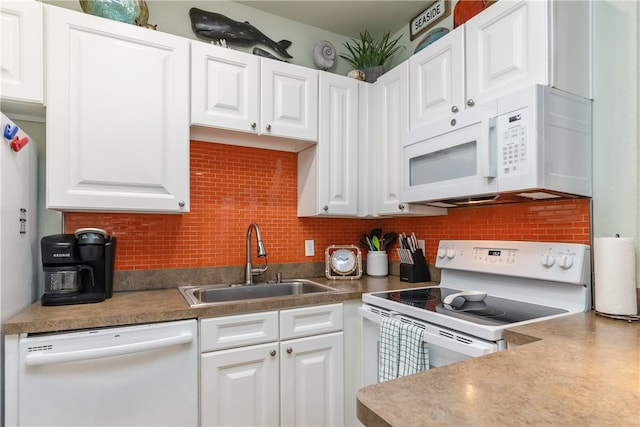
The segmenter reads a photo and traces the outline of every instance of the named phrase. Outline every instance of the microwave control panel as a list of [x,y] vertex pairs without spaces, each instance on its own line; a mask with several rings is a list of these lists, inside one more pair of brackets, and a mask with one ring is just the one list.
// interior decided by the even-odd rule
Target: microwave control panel
[[528,168],[527,161],[530,153],[528,153],[529,110],[525,108],[502,115],[497,118],[498,156],[500,174],[504,176],[509,176],[526,173]]

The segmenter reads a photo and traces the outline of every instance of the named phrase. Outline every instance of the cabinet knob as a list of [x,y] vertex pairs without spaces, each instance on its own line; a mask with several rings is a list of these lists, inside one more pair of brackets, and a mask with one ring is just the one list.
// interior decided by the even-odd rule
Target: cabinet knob
[[251,128],[253,129],[256,129],[257,124],[254,122],[251,124]]
[[269,124],[267,124],[266,129],[267,131],[271,131],[271,125]]
[[277,352],[275,349],[271,349],[273,350],[270,350],[270,355],[272,356],[276,356]]
[[454,106],[451,107],[451,112],[456,113],[459,111],[458,107],[454,105]]
[[182,200],[181,199],[178,203],[178,206],[181,208],[185,206],[187,204]]
[[403,204],[399,204],[398,207],[399,210],[403,210],[405,209],[405,205]]
[[294,351],[293,350],[291,347],[288,347],[286,350],[287,353],[290,354]]
[[476,104],[475,103],[473,99],[468,99],[466,104],[467,104],[468,107],[472,107]]
[[456,119],[452,119],[450,122],[451,127],[452,126],[455,126],[457,123]]
[[322,211],[328,212],[329,209],[327,205],[324,205],[322,209],[324,210]]

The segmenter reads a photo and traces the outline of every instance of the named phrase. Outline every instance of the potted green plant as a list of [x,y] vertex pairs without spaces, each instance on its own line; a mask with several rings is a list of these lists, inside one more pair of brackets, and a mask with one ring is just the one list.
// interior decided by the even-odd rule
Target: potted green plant
[[378,77],[384,73],[384,65],[390,57],[402,47],[397,44],[402,36],[390,41],[390,32],[386,33],[379,42],[375,41],[369,32],[365,29],[365,33],[360,33],[360,40],[353,39],[349,42],[343,43],[348,52],[339,55],[356,69],[365,73],[365,81],[372,83],[376,81]]

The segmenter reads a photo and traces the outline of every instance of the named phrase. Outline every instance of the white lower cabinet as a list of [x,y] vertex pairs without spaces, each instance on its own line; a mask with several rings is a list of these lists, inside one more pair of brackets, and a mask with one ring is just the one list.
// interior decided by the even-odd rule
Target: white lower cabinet
[[253,426],[308,425],[340,426],[344,424],[344,372],[342,303],[276,311],[230,316],[201,320],[200,339],[201,346],[200,389],[201,426]]
[[201,354],[201,414],[202,426],[279,426],[279,362],[277,352],[278,342],[263,344]]
[[339,426],[344,424],[344,398],[343,375],[344,370],[343,355],[343,332],[308,337],[280,342],[280,392],[281,426],[307,426],[311,425],[330,426]]

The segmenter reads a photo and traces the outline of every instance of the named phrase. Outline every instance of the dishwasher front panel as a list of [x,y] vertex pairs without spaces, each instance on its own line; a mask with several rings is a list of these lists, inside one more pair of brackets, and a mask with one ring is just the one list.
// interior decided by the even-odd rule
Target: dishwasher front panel
[[195,426],[198,422],[197,325],[196,320],[181,321],[33,336],[20,339],[18,419],[19,425],[40,426]]

